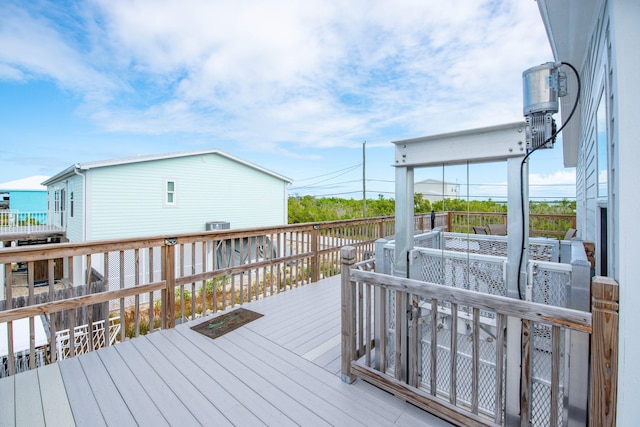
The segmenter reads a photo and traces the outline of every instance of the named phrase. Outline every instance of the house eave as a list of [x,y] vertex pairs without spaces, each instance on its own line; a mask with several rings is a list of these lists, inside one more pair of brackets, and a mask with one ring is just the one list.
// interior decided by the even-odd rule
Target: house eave
[[75,166],[80,170],[86,170],[105,167],[145,162],[185,157],[197,156],[215,154],[259,171],[279,179],[288,183],[293,183],[292,179],[255,164],[236,157],[217,149],[180,152],[124,158],[100,161],[79,163]]
[[[555,61],[560,62],[567,62],[573,65],[581,75],[590,34],[597,24],[601,9],[604,4],[604,0],[567,0],[563,2],[543,0],[537,0],[539,9],[546,31]],[[580,108],[578,108],[572,120],[563,131],[563,154],[565,167],[576,167],[579,149],[579,138]],[[575,85],[572,97],[570,88],[570,96],[561,99],[561,107],[563,123],[567,118],[575,101]],[[575,79],[571,76],[569,82],[574,85]]]

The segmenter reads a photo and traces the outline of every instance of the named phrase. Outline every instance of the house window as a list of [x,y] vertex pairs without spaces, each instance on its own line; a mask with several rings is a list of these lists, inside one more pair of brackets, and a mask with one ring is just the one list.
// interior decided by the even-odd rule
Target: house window
[[60,210],[60,191],[58,190],[57,189],[54,193],[54,212],[59,212]]
[[74,193],[72,190],[70,193],[70,217],[74,217]]
[[176,181],[174,180],[166,180],[165,183],[165,205],[170,206],[175,206],[177,201],[176,198]]

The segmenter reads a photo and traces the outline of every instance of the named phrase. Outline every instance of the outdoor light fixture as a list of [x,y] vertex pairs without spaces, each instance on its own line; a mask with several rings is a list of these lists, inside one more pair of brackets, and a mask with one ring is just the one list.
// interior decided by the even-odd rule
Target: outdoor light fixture
[[552,148],[557,134],[555,121],[552,116],[559,111],[558,97],[567,96],[567,76],[565,72],[558,70],[562,63],[549,62],[523,71],[523,87],[524,115],[526,119],[526,146],[528,150],[535,150],[539,148]]

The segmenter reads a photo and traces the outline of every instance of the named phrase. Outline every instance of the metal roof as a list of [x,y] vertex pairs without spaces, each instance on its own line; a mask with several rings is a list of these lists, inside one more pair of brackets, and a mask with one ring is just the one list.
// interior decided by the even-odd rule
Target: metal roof
[[42,185],[43,181],[48,180],[50,176],[35,175],[37,176],[33,176],[24,178],[3,183],[0,183],[0,191],[46,191],[46,187]]
[[217,149],[195,151],[180,152],[152,155],[139,156],[117,159],[78,163],[73,165],[52,177],[43,183],[43,185],[49,185],[71,175],[75,174],[75,171],[84,171],[92,169],[138,163],[185,157],[213,154],[221,156],[279,179],[289,183],[294,182],[291,178],[281,175],[255,164],[236,157]]

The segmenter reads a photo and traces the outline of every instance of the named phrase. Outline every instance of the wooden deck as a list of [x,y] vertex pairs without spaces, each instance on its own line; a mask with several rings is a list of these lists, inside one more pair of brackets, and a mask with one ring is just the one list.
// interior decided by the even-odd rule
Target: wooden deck
[[152,426],[171,425],[187,426],[198,425],[285,426],[289,425],[446,426],[450,424],[360,380],[349,386],[340,380],[340,276],[332,278],[242,306],[265,315],[228,334],[213,340],[190,329],[198,320],[38,369],[0,380],[0,425],[36,426],[41,425],[148,425]]

